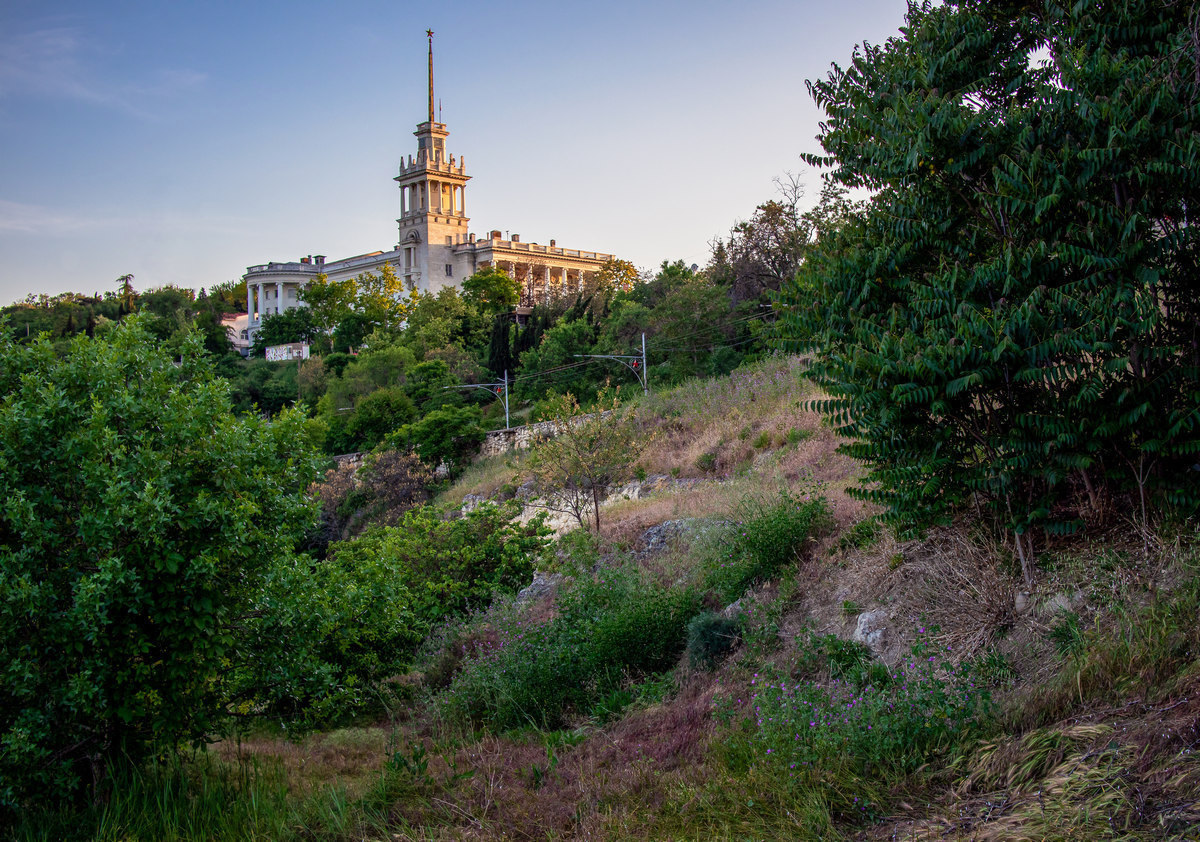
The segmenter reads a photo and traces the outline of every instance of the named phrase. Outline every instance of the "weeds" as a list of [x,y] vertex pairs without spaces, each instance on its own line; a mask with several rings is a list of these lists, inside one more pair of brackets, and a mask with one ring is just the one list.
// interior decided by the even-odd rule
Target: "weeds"
[[863,650],[835,644],[835,638],[811,636],[801,662],[809,667],[823,660],[829,675],[846,676],[819,682],[797,680],[784,673],[754,675],[745,698],[725,701],[743,714],[741,728],[728,735],[731,757],[746,767],[773,769],[799,790],[816,790],[835,815],[845,818],[873,819],[882,813],[884,783],[894,776],[912,773],[935,754],[959,743],[979,729],[991,706],[987,691],[976,686],[967,666],[950,663],[921,638],[907,659],[891,673],[868,668]]
[[712,555],[704,564],[704,585],[726,604],[738,599],[752,584],[775,577],[787,566],[797,561],[810,540],[830,523],[827,504],[824,499],[810,491],[797,494],[785,491],[777,498],[746,497],[739,505],[736,515],[737,521],[718,541],[710,551]]
[[582,580],[560,597],[558,615],[543,623],[521,614],[500,621],[493,630],[495,636],[466,659],[461,670],[436,703],[452,719],[486,722],[499,729],[525,726],[560,727],[571,710],[586,711],[624,684],[627,679],[668,669],[684,648],[686,623],[700,607],[697,595],[691,589],[666,587],[645,580],[634,569],[604,570],[600,574]]

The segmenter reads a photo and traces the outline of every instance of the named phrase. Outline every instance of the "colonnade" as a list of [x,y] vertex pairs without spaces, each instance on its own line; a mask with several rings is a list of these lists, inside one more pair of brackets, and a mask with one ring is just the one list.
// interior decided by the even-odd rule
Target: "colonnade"
[[465,185],[433,179],[401,186],[401,215],[406,216],[413,213],[437,213],[455,216],[465,216]]
[[538,304],[548,304],[552,299],[567,295],[575,295],[581,293],[584,289],[588,273],[582,268],[574,269],[567,267],[525,262],[500,260],[495,262],[498,268],[505,269],[509,275],[521,283],[522,289],[522,303],[527,305]]
[[[259,325],[264,316],[281,313],[288,308],[284,304],[284,297],[285,281],[277,281],[273,283],[264,281],[253,283],[247,283],[247,312],[250,318],[251,325]],[[271,286],[275,287],[274,309],[267,309],[265,291]]]

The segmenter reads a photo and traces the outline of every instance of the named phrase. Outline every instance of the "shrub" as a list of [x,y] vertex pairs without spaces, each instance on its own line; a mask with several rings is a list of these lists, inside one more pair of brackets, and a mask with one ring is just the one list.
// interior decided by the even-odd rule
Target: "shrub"
[[629,679],[670,668],[685,647],[685,624],[700,606],[696,594],[689,589],[669,588],[646,581],[633,570],[606,570],[594,578],[585,578],[560,598],[559,612],[552,620],[538,623],[525,614],[499,618],[493,628],[494,642],[480,645],[439,700],[442,711],[454,719],[485,722],[502,729],[533,725],[545,728],[561,727],[570,711],[588,711]]
[[273,423],[231,415],[228,387],[210,369],[197,336],[189,339],[179,365],[153,343],[136,318],[99,341],[78,337],[59,354],[46,340],[19,347],[0,334],[0,528],[0,812],[35,800],[44,804],[78,794],[89,784],[102,786],[124,758],[139,759],[185,740],[203,741],[236,698],[227,675],[260,655],[246,640],[244,620],[263,582],[290,565],[294,547],[316,514],[302,494],[318,473],[301,417],[287,412]]
[[330,558],[342,565],[364,567],[383,565],[411,589],[412,611],[426,629],[450,615],[486,607],[497,593],[512,592],[527,583],[547,542],[542,517],[520,526],[512,521],[519,511],[517,504],[496,505],[486,502],[461,518],[443,519],[437,509],[425,506],[406,511],[394,527],[370,529],[358,539],[330,546]]
[[860,783],[888,772],[910,772],[922,765],[933,752],[960,742],[978,729],[991,706],[987,692],[976,687],[965,665],[957,666],[940,659],[925,643],[918,643],[904,662],[896,668],[893,681],[862,687],[856,682],[835,679],[818,683],[795,682],[784,676],[755,676],[744,708],[749,715],[746,736],[730,738],[741,741],[748,762],[783,772],[797,785],[822,787],[833,811],[846,816],[873,817],[879,805],[843,784]]
[[705,564],[704,585],[726,603],[736,600],[754,583],[774,577],[786,566],[797,561],[807,541],[830,522],[827,503],[823,498],[807,493],[797,496],[785,491],[777,500],[770,501],[758,498],[747,498],[739,505],[737,523],[718,539],[714,553]]
[[486,436],[482,423],[482,414],[479,408],[471,406],[457,407],[444,404],[440,409],[434,410],[413,424],[407,424],[388,437],[387,441],[390,446],[415,449],[425,463],[432,467],[445,463],[454,475],[460,472],[478,451]]
[[736,645],[739,639],[742,624],[740,619],[724,617],[716,613],[707,612],[696,615],[687,625],[687,652],[693,666],[708,669],[712,667]]

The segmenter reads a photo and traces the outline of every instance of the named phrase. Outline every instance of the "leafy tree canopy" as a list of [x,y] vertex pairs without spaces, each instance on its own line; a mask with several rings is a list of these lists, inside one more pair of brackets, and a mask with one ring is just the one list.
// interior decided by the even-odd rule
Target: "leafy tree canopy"
[[0,540],[0,804],[14,809],[34,798],[47,802],[99,784],[122,757],[134,760],[181,740],[200,741],[213,730],[235,697],[236,676],[257,657],[240,636],[263,581],[288,560],[315,515],[303,492],[317,475],[303,420],[286,411],[272,423],[231,415],[227,386],[213,372],[195,335],[176,364],[133,319],[102,340],[76,337],[60,356],[45,340],[20,347],[0,332]]
[[785,329],[815,355],[811,374],[832,396],[822,407],[854,442],[847,449],[870,465],[872,486],[861,493],[885,505],[892,518],[913,528],[946,519],[967,502],[986,508],[1009,533],[1032,576],[1033,528],[1076,529],[1086,508],[1127,493],[1141,513],[1156,490],[1172,502],[1195,505],[1200,413],[1198,238],[1192,215],[1200,182],[1197,103],[1200,99],[1194,12],[1189,3],[1133,2],[1116,4],[986,3],[911,4],[901,37],[857,49],[851,62],[809,88],[828,116],[820,139],[827,154],[809,162],[831,166],[835,185],[875,191],[867,209],[827,235],[803,263],[803,279],[784,291]]
[[520,295],[520,284],[505,272],[493,265],[482,269],[462,281],[463,297],[481,308],[484,312],[493,313],[510,310],[517,305]]

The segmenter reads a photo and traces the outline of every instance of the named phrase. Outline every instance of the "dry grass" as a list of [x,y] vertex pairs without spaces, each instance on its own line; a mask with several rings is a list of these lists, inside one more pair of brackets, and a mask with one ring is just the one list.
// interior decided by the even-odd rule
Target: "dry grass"
[[1200,700],[1193,695],[1162,706],[1150,707],[1134,703],[1106,721],[1068,722],[982,743],[968,758],[963,776],[939,804],[934,816],[885,823],[870,834],[873,839],[912,840],[977,840],[981,842],[1061,840],[1115,840],[1200,839],[1200,761],[1193,752],[1200,743]]
[[788,435],[792,435],[790,446],[802,445],[822,432],[833,435],[821,425],[819,416],[803,407],[814,391],[803,378],[804,363],[800,357],[774,357],[723,378],[691,380],[669,391],[642,399],[638,409],[639,424],[654,438],[641,463],[648,472],[687,477],[729,477],[749,468],[763,451],[789,446]]
[[[713,687],[702,680],[684,687],[671,703],[635,711],[607,729],[586,729],[586,735],[576,746],[554,734],[486,735],[468,742],[451,755],[458,769],[473,769],[471,777],[451,788],[433,790],[423,798],[410,798],[392,805],[393,816],[410,827],[439,826],[441,834],[414,838],[509,839],[646,839],[646,824],[679,786],[701,782],[713,728],[711,717]],[[444,777],[444,758],[431,767],[434,777]]]
[[465,495],[476,495],[492,499],[506,484],[518,484],[523,471],[523,465],[529,456],[529,451],[514,451],[478,460],[470,465],[453,485],[439,494],[434,502],[440,505],[460,505]]
[[999,632],[1009,630],[1015,623],[1014,596],[1018,583],[1014,577],[1004,572],[1001,550],[992,543],[959,528],[939,530],[926,541],[912,545],[904,556],[904,562],[896,568],[896,578],[909,585],[898,600],[905,615],[923,617],[925,624],[940,629],[935,639],[953,650],[959,659],[973,656],[992,643]]
[[373,782],[385,759],[385,750],[393,733],[390,725],[382,725],[340,729],[292,741],[282,737],[256,736],[226,739],[212,745],[209,750],[220,760],[233,764],[246,760],[275,764],[285,773],[290,793],[301,796],[310,795],[333,783],[344,787],[350,796],[357,797],[366,791]]

